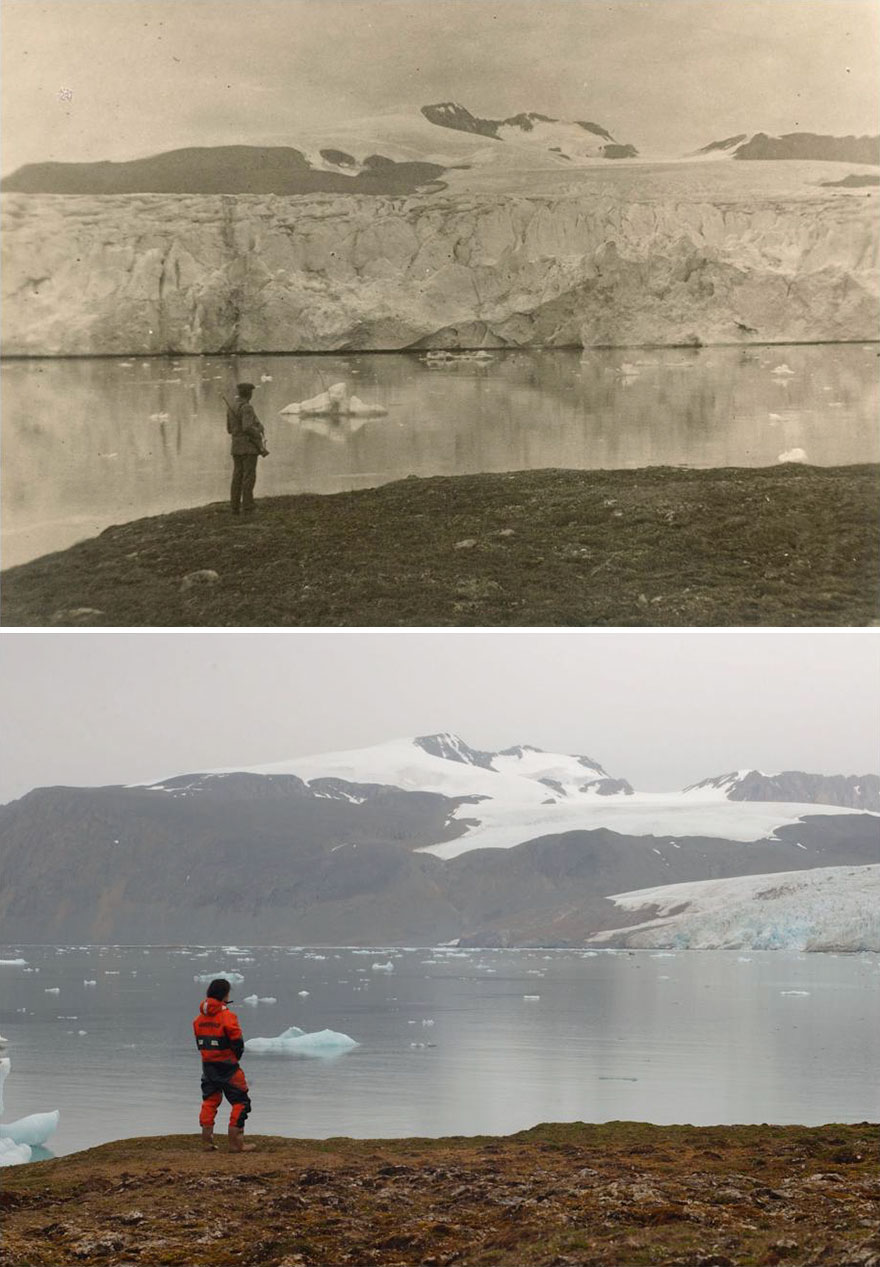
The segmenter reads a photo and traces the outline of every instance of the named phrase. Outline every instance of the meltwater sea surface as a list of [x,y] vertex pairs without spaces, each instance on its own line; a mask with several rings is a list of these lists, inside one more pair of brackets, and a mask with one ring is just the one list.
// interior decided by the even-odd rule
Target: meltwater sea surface
[[545,1121],[629,1119],[663,1123],[804,1123],[876,1121],[880,1115],[880,956],[756,952],[397,949],[39,947],[0,947],[0,960],[24,957],[25,965],[0,965],[0,1030],[8,1040],[12,1071],[5,1086],[5,1121],[58,1107],[62,1124],[49,1146],[58,1155],[122,1137],[196,1131],[199,1103],[199,1062],[190,1028],[209,974],[238,973],[232,996],[247,1037],[275,1037],[294,1025],[308,1034],[331,1029],[359,1044],[335,1055],[246,1053],[243,1062],[253,1092],[252,1132],[314,1138],[509,1133]]

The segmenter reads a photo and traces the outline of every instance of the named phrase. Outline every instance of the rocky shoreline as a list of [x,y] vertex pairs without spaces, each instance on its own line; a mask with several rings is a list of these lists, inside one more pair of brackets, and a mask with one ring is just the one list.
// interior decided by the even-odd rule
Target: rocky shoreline
[[255,517],[233,518],[221,503],[110,527],[99,536],[3,573],[0,614],[3,625],[212,626],[530,626],[866,625],[880,617],[880,466],[823,468],[789,464],[770,468],[600,470],[547,470],[403,480],[370,489],[337,494],[275,497],[259,500]]
[[77,1154],[6,1170],[0,1202],[4,1226],[0,1267],[59,1267],[63,1264],[151,1267],[160,1264],[284,1267],[375,1264],[384,1267],[484,1267],[513,1264],[553,1267],[876,1267],[880,1264],[880,1184],[877,1125],[670,1127],[613,1122],[542,1125],[509,1137],[315,1141],[256,1136],[253,1154],[203,1153],[195,1135],[122,1140]]

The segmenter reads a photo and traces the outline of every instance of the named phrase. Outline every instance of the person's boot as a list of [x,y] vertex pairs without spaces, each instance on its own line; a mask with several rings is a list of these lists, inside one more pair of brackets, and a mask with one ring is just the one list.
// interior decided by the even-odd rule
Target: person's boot
[[256,1146],[250,1143],[244,1142],[244,1129],[231,1126],[228,1128],[229,1150],[235,1152],[254,1151]]
[[202,1146],[205,1151],[212,1151],[217,1149],[217,1145],[214,1139],[213,1131],[213,1127],[207,1126],[203,1126],[201,1130]]

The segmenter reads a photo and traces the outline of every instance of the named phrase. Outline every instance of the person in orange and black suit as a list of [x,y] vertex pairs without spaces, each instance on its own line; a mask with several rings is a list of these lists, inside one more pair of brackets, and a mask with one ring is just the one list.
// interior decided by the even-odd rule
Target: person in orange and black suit
[[244,1126],[251,1109],[248,1085],[239,1064],[244,1048],[243,1036],[237,1016],[229,1008],[230,983],[224,978],[212,980],[192,1026],[202,1061],[202,1106],[199,1118],[204,1149],[209,1150],[216,1148],[213,1136],[214,1122],[224,1094],[231,1106],[228,1134],[230,1150],[238,1152],[253,1150],[254,1146],[243,1141]]
[[231,506],[233,514],[237,515],[243,510],[247,515],[254,511],[254,492],[258,457],[269,455],[265,445],[265,431],[250,402],[255,385],[250,383],[238,383],[236,399],[230,406],[227,402],[227,430],[231,436],[231,451],[234,467],[231,488]]

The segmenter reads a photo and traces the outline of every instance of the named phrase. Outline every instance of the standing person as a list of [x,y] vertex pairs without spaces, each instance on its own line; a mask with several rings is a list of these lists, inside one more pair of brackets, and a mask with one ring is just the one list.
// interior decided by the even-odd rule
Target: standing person
[[231,451],[234,467],[231,488],[231,506],[233,514],[237,515],[243,510],[247,515],[254,511],[253,489],[255,485],[258,456],[269,456],[265,444],[265,431],[250,402],[255,385],[250,383],[238,383],[236,390],[236,398],[232,405],[227,403],[227,430],[231,436]]
[[244,1047],[242,1032],[237,1017],[229,1008],[230,983],[225,978],[211,980],[192,1027],[202,1062],[202,1106],[199,1118],[202,1134],[203,1147],[207,1150],[215,1149],[213,1130],[217,1112],[224,1095],[231,1105],[228,1133],[230,1151],[252,1151],[256,1146],[243,1142],[244,1126],[251,1109],[248,1086],[239,1064]]

